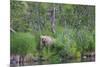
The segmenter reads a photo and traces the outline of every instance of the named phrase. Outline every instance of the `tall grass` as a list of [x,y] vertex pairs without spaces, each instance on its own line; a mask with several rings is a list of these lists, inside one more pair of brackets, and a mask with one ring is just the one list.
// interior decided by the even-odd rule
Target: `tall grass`
[[[95,31],[89,31],[85,29],[79,29],[79,30],[71,28],[67,28],[67,30],[66,28],[64,32],[64,30],[62,31],[58,31],[54,34],[50,33],[50,35],[54,36],[54,37],[56,41],[54,44],[54,47],[49,49],[46,48],[46,47],[41,50],[40,48],[39,50],[40,44],[40,36],[43,34],[40,34],[36,33],[38,34],[24,33],[11,33],[11,53],[20,54],[24,54],[31,53],[35,56],[37,56],[42,55],[42,59],[43,58],[48,60],[48,63],[59,63],[63,61],[64,60],[66,60],[72,58],[81,58],[81,55],[86,52],[90,52],[95,51]],[[45,32],[48,33],[49,35],[49,32]]]

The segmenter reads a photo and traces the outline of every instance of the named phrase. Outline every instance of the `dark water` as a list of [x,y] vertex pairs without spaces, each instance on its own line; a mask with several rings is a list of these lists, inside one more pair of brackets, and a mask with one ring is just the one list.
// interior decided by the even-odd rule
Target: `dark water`
[[[94,57],[90,57],[78,58],[74,59],[76,58],[72,59],[65,59],[59,62],[60,63],[56,63],[55,64],[68,63],[74,63],[87,62],[94,62],[95,61],[95,57],[93,56]],[[54,63],[50,63],[50,62],[46,60],[42,60],[40,64],[40,61],[34,61],[29,63],[25,62],[24,61],[24,65],[15,64],[11,64],[10,67],[22,66],[26,66],[37,65],[41,65],[50,64],[54,64]]]

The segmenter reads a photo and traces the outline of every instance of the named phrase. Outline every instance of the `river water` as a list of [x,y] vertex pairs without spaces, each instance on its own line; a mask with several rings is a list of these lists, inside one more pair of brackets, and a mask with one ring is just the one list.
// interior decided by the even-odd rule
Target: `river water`
[[[67,63],[74,63],[87,62],[94,62],[95,61],[95,57],[90,57],[86,58],[80,58],[74,59],[76,58],[72,59],[66,59],[56,64]],[[29,63],[24,62],[24,65],[21,65],[15,64],[16,65],[12,64],[9,66],[11,67],[21,66],[25,66],[38,65],[45,65],[52,64],[54,63],[49,63],[49,61],[41,61],[41,63],[38,61]]]

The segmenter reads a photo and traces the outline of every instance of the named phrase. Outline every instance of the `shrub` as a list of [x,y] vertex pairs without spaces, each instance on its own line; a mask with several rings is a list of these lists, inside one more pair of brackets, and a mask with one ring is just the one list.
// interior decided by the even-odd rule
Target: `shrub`
[[35,53],[36,52],[36,48],[37,42],[35,40],[35,36],[29,33],[11,33],[11,37],[10,35],[11,41],[10,40],[11,46],[11,53],[14,54],[22,54],[23,55],[27,53]]

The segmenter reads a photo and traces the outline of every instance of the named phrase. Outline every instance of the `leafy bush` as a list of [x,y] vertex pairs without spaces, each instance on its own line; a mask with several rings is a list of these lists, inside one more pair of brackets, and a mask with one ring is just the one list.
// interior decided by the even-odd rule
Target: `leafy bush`
[[11,45],[11,53],[16,54],[23,54],[23,55],[27,53],[35,53],[36,51],[37,42],[35,40],[35,36],[29,33],[11,33],[11,43],[10,41]]

